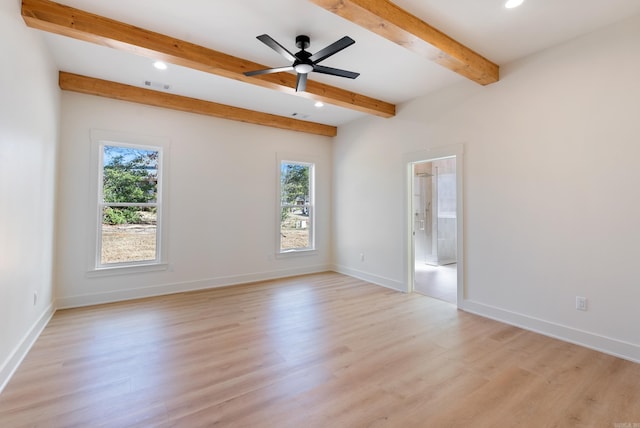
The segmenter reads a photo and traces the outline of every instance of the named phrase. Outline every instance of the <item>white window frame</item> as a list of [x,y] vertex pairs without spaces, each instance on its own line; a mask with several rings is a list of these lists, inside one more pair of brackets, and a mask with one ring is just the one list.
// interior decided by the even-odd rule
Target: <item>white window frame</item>
[[[276,215],[276,257],[285,257],[293,255],[309,255],[317,253],[315,236],[316,212],[315,189],[316,161],[308,156],[300,155],[277,154],[277,187],[276,206],[277,210]],[[283,250],[281,247],[281,209],[290,206],[292,204],[283,204],[281,198],[282,194],[281,181],[281,173],[283,163],[300,165],[309,167],[309,202],[304,204],[308,208],[309,216],[309,220],[308,224],[309,232],[309,247],[288,249]]]
[[[91,188],[95,219],[92,223],[92,232],[93,241],[90,247],[94,249],[89,262],[88,276],[122,274],[162,270],[166,270],[168,266],[166,256],[166,199],[167,154],[169,147],[167,140],[155,137],[145,137],[93,130],[92,135],[92,161],[94,166],[93,173],[94,182]],[[113,205],[122,206],[156,206],[156,255],[154,260],[102,264],[101,259],[103,212],[104,207]],[[105,203],[103,198],[104,146],[111,146],[154,151],[158,151],[158,166],[156,203]]]

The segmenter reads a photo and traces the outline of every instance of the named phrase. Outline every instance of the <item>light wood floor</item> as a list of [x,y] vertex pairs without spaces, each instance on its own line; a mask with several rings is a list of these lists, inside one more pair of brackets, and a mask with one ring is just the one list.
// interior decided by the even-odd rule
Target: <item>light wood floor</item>
[[207,426],[258,427],[593,427],[640,426],[640,365],[455,310],[452,305],[416,294],[404,295],[333,272],[240,286],[57,312],[0,398],[0,427],[190,427]]
[[439,266],[432,266],[416,261],[415,268],[414,287],[414,291],[424,295],[455,304],[457,300],[457,263]]

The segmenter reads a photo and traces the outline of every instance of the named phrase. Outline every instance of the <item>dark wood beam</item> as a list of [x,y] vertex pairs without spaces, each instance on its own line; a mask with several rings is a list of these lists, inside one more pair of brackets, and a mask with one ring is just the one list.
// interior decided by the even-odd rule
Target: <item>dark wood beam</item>
[[490,84],[499,81],[499,67],[482,56],[411,14],[388,0],[309,0],[312,2],[395,43],[423,56],[445,67],[482,85]]
[[306,92],[295,92],[296,76],[289,73],[281,73],[250,77],[244,76],[244,72],[269,67],[226,54],[184,41],[47,0],[22,0],[22,16],[27,25],[33,28],[125,51],[229,78],[312,99],[358,111],[383,117],[391,117],[395,115],[395,105],[379,100],[314,81],[308,81]]
[[61,89],[76,92],[171,109],[260,125],[289,130],[331,137],[337,136],[337,127],[264,113],[172,94],[84,76],[65,72],[59,72],[59,85]]

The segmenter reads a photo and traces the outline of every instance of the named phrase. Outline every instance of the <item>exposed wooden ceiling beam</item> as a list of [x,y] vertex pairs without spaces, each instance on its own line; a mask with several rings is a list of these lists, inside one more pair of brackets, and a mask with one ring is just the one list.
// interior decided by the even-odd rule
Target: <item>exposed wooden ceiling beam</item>
[[296,76],[289,73],[281,73],[250,77],[244,76],[244,72],[269,67],[226,54],[168,36],[46,0],[22,0],[22,16],[28,26],[49,32],[86,41],[218,75],[343,107],[383,117],[391,117],[395,115],[395,105],[379,100],[314,81],[308,81],[306,92],[295,92]]
[[76,92],[149,105],[205,115],[248,123],[332,137],[337,135],[337,127],[289,118],[201,100],[172,94],[113,82],[65,72],[59,72],[59,85],[61,89]]
[[309,0],[312,2],[389,40],[412,51],[424,56],[445,67],[482,85],[490,84],[499,81],[499,67],[495,64],[423,21],[388,0]]

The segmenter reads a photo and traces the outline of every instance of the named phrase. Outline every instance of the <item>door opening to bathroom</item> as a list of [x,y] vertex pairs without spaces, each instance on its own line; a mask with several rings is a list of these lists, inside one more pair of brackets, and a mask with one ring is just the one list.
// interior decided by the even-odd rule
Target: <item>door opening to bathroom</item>
[[413,291],[455,304],[457,300],[457,264],[458,260],[457,235],[457,190],[456,157],[413,163],[412,182],[412,205],[414,277]]

